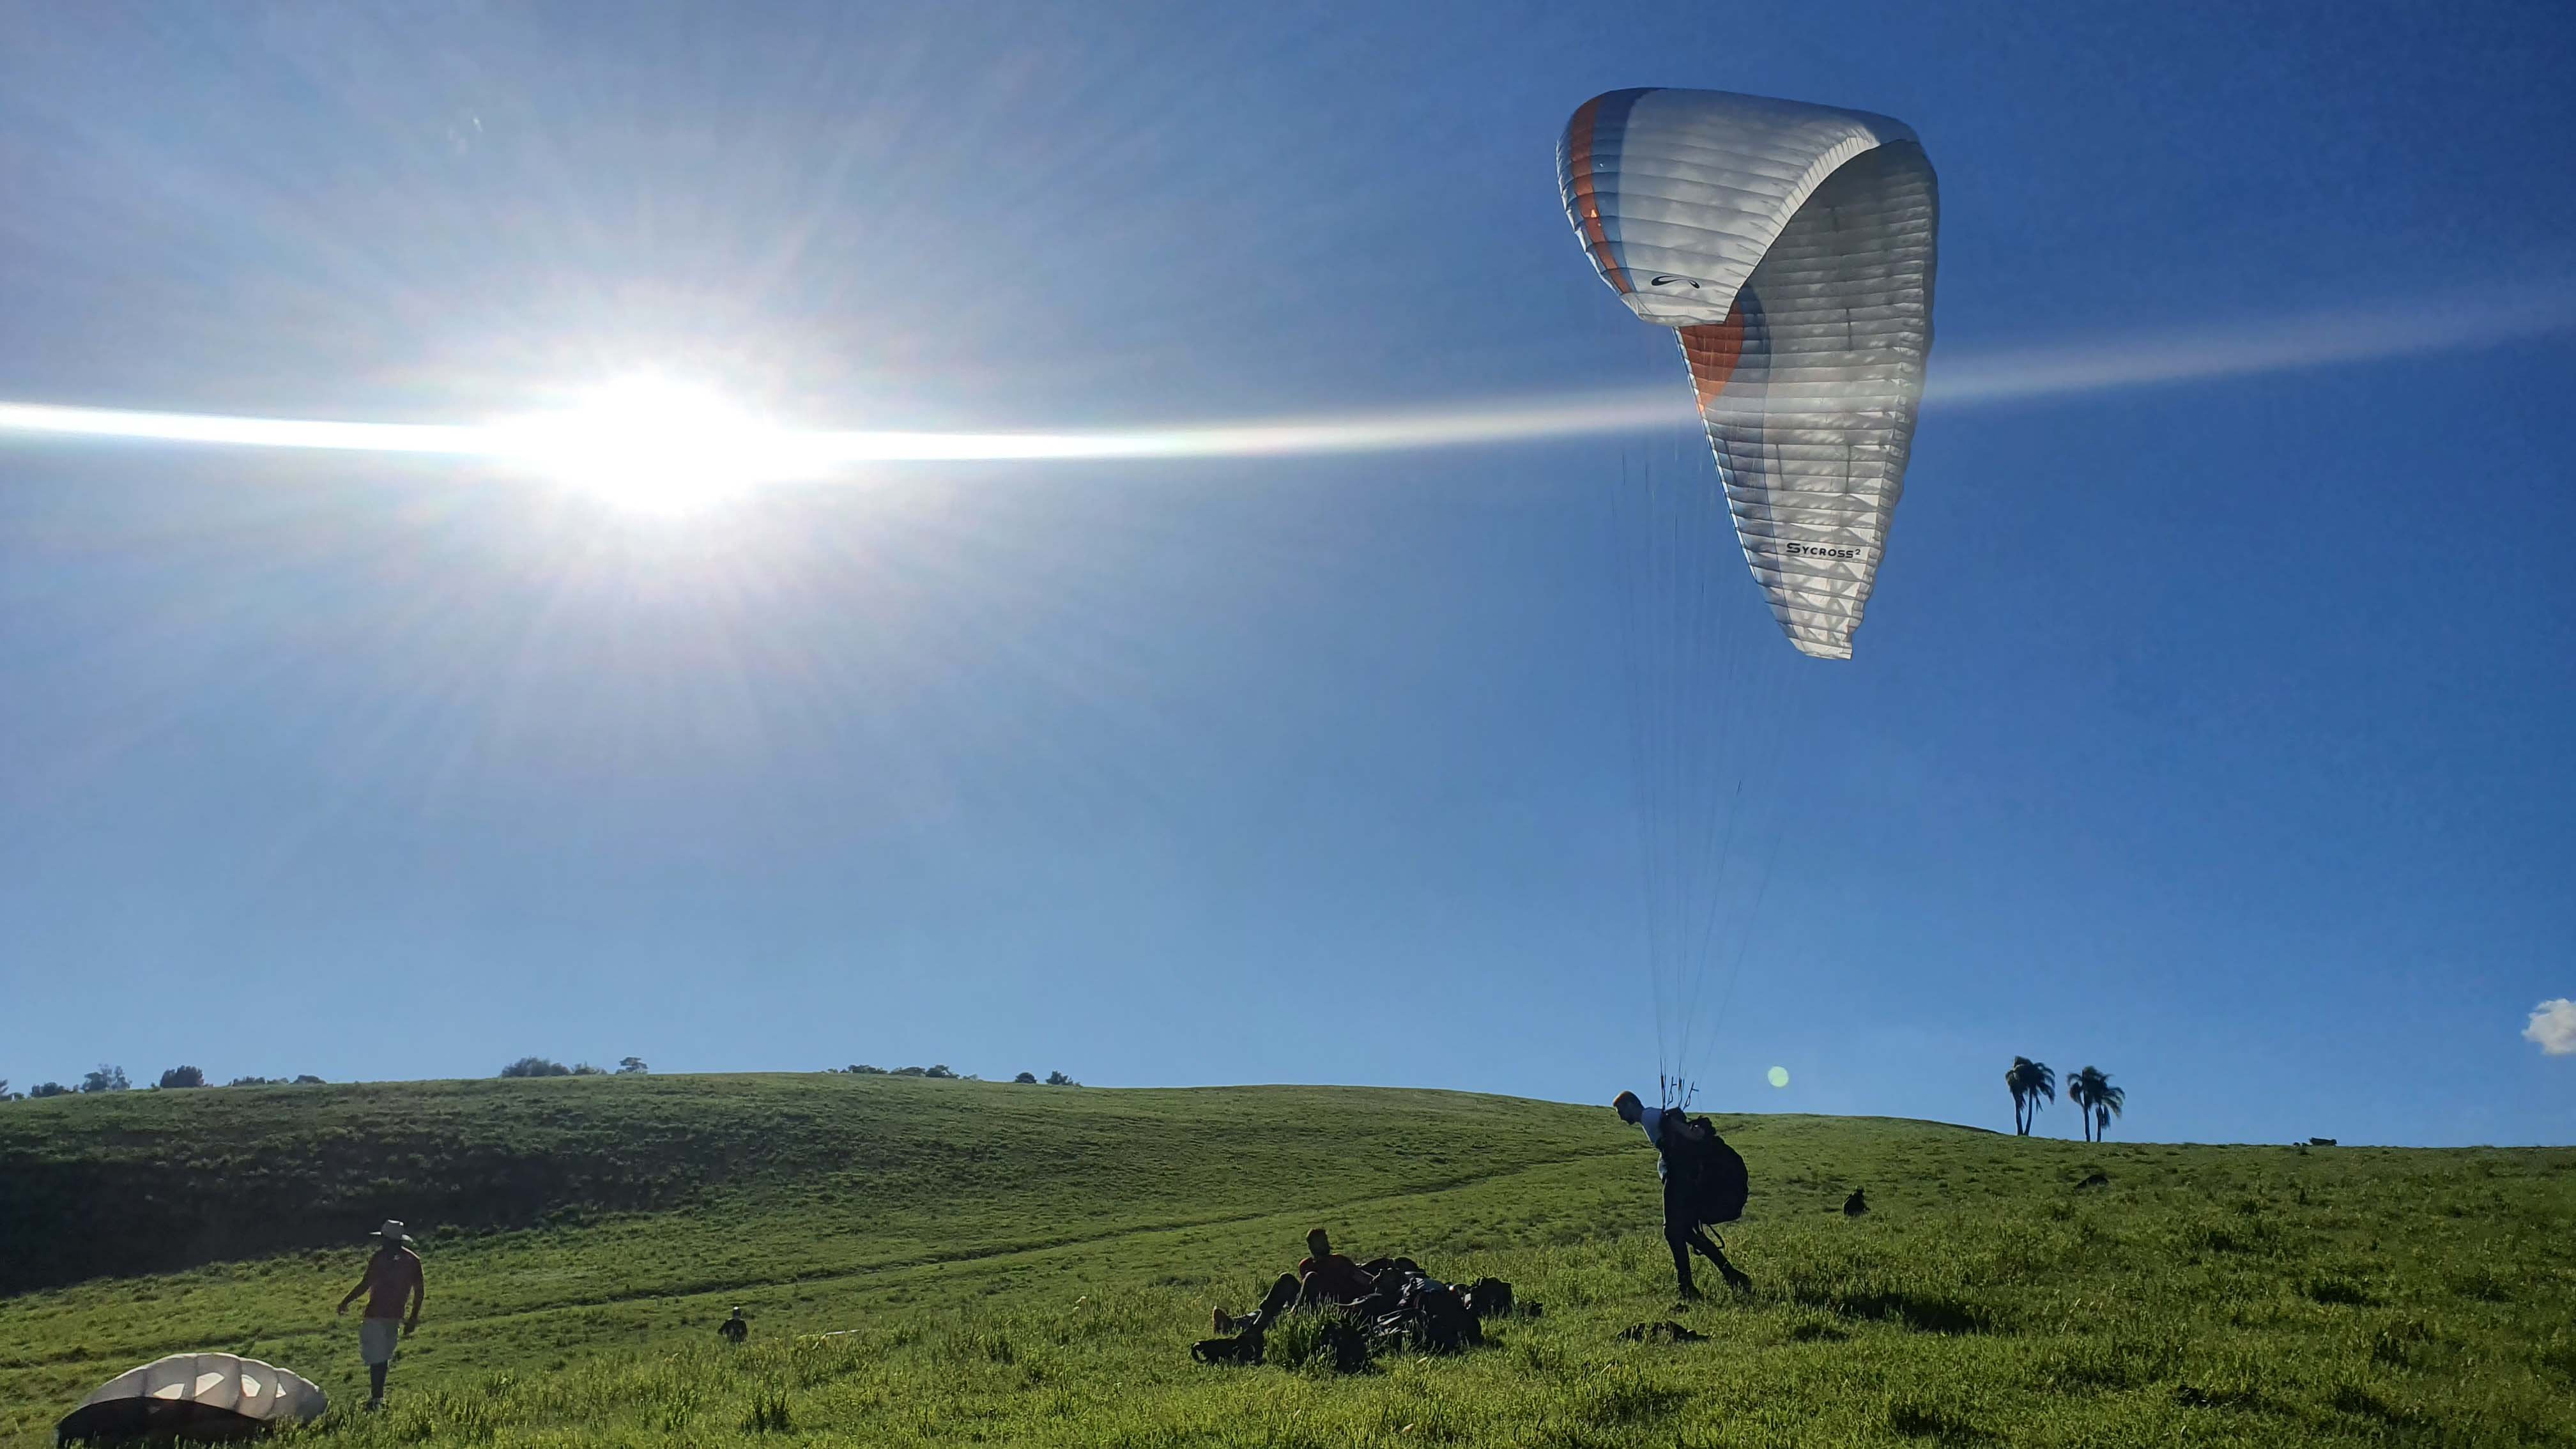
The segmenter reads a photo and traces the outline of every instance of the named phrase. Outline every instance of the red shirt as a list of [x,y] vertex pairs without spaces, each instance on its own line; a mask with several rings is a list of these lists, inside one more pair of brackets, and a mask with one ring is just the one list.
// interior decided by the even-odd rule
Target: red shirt
[[399,1319],[403,1317],[407,1299],[424,1288],[421,1260],[415,1253],[403,1248],[392,1253],[379,1251],[369,1259],[361,1287],[369,1294],[364,1316],[369,1319]]
[[1347,1304],[1366,1298],[1374,1289],[1374,1279],[1345,1255],[1329,1254],[1319,1260],[1311,1257],[1301,1261],[1297,1272],[1301,1281],[1311,1281],[1319,1295],[1328,1303]]

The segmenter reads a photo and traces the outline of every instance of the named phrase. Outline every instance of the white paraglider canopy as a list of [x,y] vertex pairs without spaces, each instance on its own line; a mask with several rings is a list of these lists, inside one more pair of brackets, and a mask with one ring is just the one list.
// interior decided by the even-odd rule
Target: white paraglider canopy
[[320,1416],[328,1406],[325,1393],[308,1379],[261,1361],[218,1351],[171,1355],[126,1371],[95,1390],[57,1426],[58,1443],[170,1437],[209,1440],[244,1438],[280,1425],[303,1422]]
[[1793,646],[1811,657],[1847,659],[1875,580],[1906,467],[1930,344],[1938,202],[1934,173],[1915,134],[1900,122],[1863,112],[1724,92],[1647,88],[1607,93],[1578,107],[1559,142],[1559,185],[1569,218],[1593,267],[1640,319],[1677,329],[1743,554]]

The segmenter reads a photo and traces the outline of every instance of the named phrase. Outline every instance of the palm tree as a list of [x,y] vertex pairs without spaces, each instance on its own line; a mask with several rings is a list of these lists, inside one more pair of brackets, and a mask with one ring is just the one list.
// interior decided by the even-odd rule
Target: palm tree
[[2120,1114],[2124,1105],[2125,1095],[2124,1089],[2111,1085],[2107,1075],[2102,1078],[2095,1096],[2095,1140],[2100,1142],[2112,1118]]
[[2067,1082],[2067,1095],[2085,1115],[2084,1124],[2088,1129],[2087,1140],[2099,1142],[2101,1130],[2106,1129],[2112,1116],[2119,1114],[2126,1098],[2124,1090],[2112,1085],[2109,1077],[2089,1064]]
[[2042,1101],[2055,1100],[2056,1075],[2048,1066],[2017,1055],[2006,1074],[2006,1083],[2015,1101],[2016,1135],[2028,1135],[2035,1121],[2035,1113]]

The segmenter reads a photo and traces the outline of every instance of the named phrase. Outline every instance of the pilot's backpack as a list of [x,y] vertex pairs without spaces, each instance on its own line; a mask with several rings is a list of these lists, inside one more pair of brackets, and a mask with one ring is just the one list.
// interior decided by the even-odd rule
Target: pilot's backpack
[[1749,1195],[1749,1174],[1743,1158],[1721,1137],[1707,1117],[1691,1119],[1691,1124],[1705,1134],[1705,1140],[1687,1146],[1687,1162],[1675,1165],[1687,1169],[1692,1179],[1692,1197],[1699,1221],[1716,1225],[1740,1219]]

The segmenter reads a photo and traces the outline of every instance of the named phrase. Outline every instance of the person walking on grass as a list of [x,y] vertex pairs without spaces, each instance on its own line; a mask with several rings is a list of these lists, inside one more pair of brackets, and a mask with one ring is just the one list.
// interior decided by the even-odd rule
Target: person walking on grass
[[382,1408],[390,1365],[395,1357],[398,1339],[414,1333],[426,1292],[421,1260],[408,1246],[412,1242],[401,1221],[388,1219],[380,1226],[377,1251],[370,1258],[359,1283],[342,1299],[335,1313],[342,1315],[362,1294],[368,1297],[360,1332],[361,1354],[370,1371],[371,1396],[366,1406],[370,1411]]
[[1710,1240],[1702,1224],[1736,1220],[1744,1205],[1744,1181],[1741,1160],[1704,1121],[1692,1122],[1679,1108],[1667,1107],[1649,1111],[1635,1093],[1622,1091],[1612,1104],[1623,1121],[1641,1128],[1658,1153],[1665,1236],[1672,1254],[1682,1299],[1698,1298],[1689,1256],[1694,1251],[1709,1259],[1732,1289],[1750,1290],[1752,1279],[1727,1260],[1720,1246]]

